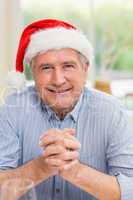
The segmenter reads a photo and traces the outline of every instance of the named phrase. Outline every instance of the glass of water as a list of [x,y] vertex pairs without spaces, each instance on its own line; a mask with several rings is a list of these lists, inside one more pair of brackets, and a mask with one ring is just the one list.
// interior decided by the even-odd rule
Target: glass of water
[[36,195],[34,184],[32,180],[25,178],[10,178],[12,179],[5,180],[1,186],[0,191],[0,200],[37,200]]

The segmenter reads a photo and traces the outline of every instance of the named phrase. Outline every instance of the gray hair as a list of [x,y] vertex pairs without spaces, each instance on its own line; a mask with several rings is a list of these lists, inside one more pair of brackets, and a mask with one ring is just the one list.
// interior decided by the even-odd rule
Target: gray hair
[[[88,64],[89,66],[90,63],[86,57],[81,53],[79,51],[75,50],[79,55],[79,58],[82,65],[84,64]],[[32,58],[30,62],[30,66],[33,66],[34,60],[34,58]]]
[[78,52],[80,57],[80,62],[83,64],[90,64],[88,60],[82,53]]

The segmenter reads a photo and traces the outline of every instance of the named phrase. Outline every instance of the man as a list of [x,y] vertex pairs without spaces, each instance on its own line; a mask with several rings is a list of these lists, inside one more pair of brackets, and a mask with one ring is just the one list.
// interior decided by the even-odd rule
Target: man
[[31,178],[37,187],[37,192],[38,200],[62,199],[79,200],[92,200],[96,199],[105,200],[132,200],[133,196],[133,130],[128,123],[128,120],[122,107],[112,97],[96,91],[87,89],[85,85],[87,77],[87,73],[92,62],[92,49],[90,44],[84,35],[73,26],[62,21],[50,19],[46,19],[33,23],[25,28],[21,38],[18,50],[16,62],[17,77],[19,72],[23,72],[23,62],[29,63],[35,83],[35,87],[30,87],[8,97],[4,105],[1,109],[0,116],[0,184],[8,178],[21,176]]

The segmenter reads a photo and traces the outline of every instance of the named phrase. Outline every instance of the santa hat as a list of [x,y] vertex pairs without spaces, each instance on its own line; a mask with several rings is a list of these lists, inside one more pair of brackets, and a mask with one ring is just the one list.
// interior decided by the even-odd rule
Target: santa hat
[[9,82],[9,84],[13,86],[14,87],[20,88],[24,86],[25,82],[24,73],[23,75],[24,67],[24,63],[25,63],[29,64],[33,57],[40,53],[43,53],[51,49],[71,48],[79,52],[86,57],[89,62],[89,64],[91,64],[93,52],[92,54],[92,48],[90,43],[84,34],[75,27],[74,26],[63,21],[52,19],[45,19],[43,20],[37,21],[27,26],[24,30],[21,36],[17,53],[16,60],[16,70],[9,74],[11,78],[8,78]]

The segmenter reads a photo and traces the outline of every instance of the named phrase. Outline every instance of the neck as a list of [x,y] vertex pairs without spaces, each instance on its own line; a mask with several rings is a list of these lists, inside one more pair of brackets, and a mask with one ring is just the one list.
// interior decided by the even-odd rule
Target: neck
[[57,109],[53,107],[52,109],[56,114],[59,118],[61,120],[63,120],[67,114],[71,112],[74,108],[77,103],[78,99],[68,108]]
[[56,114],[59,118],[61,120],[63,120],[68,113],[71,112],[74,107],[73,105],[73,107],[61,110],[55,110],[53,109]]

